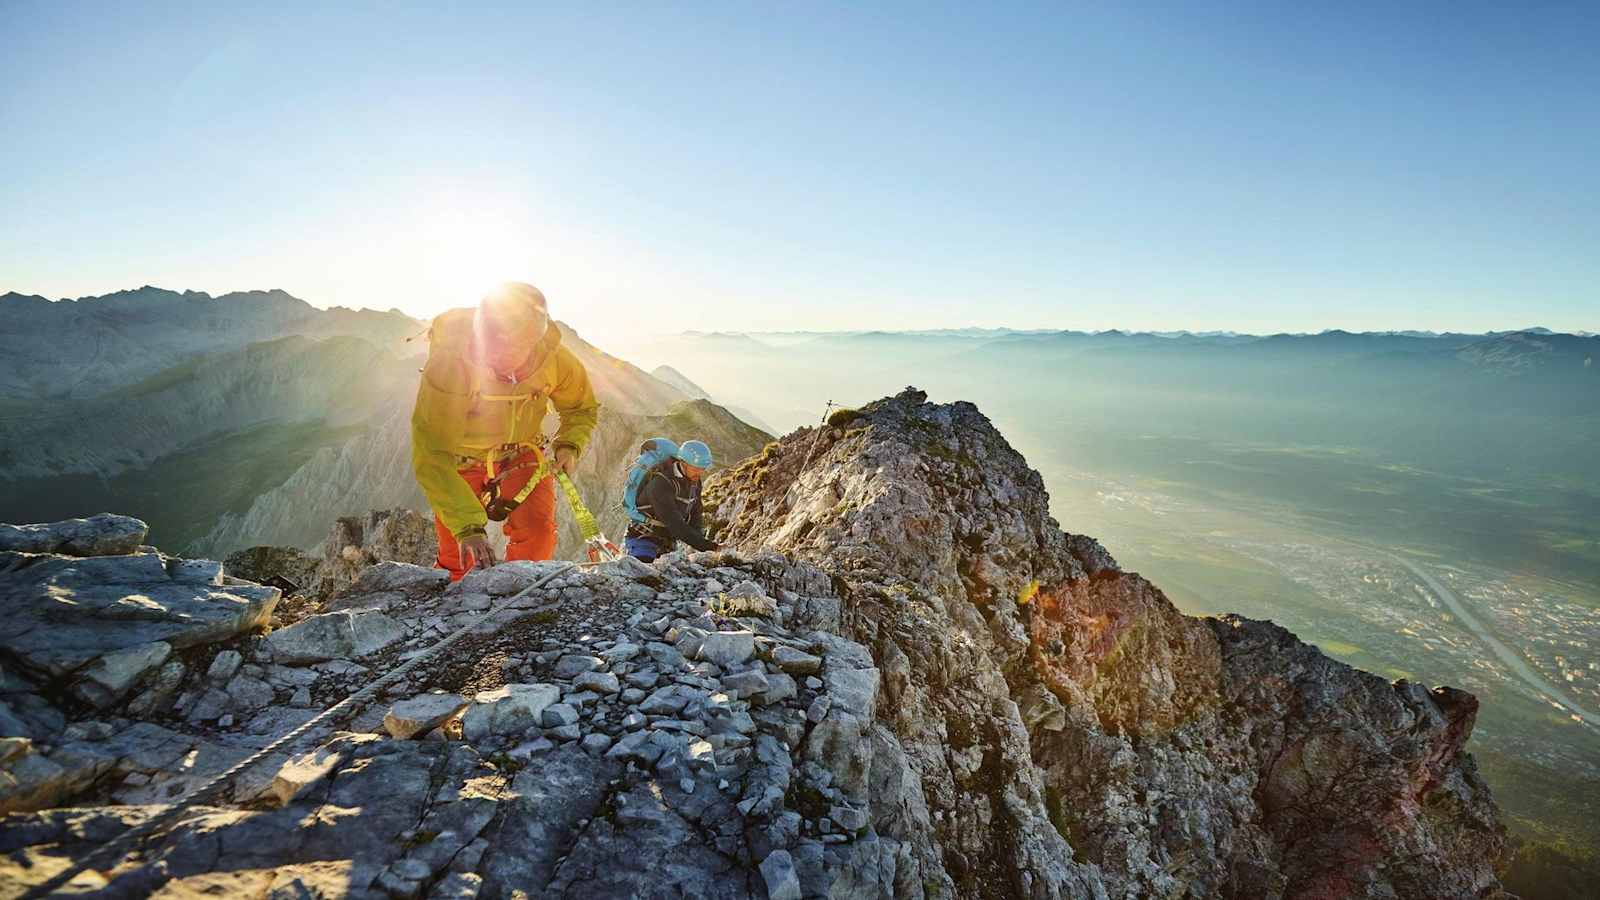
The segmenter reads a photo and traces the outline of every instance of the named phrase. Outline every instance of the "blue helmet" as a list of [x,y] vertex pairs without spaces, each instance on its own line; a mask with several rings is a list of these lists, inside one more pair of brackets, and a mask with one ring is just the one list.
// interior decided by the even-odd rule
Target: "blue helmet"
[[678,459],[689,465],[708,470],[712,464],[712,455],[708,445],[695,439],[684,443],[678,449]]

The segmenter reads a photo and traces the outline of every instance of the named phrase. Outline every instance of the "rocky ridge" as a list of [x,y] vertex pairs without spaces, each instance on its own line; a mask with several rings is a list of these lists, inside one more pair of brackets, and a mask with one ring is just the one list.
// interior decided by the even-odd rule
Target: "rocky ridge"
[[910,390],[795,433],[718,480],[708,501],[723,541],[746,553],[776,550],[830,572],[845,602],[845,636],[870,648],[885,696],[866,768],[875,770],[880,747],[887,765],[920,782],[931,818],[900,833],[927,858],[937,858],[962,896],[1499,897],[1495,871],[1506,841],[1489,791],[1464,747],[1476,714],[1476,698],[1459,691],[1384,680],[1333,661],[1270,622],[1185,617],[1149,582],[1120,568],[1095,540],[1063,532],[1051,517],[1041,479],[971,404],[934,405]]
[[[293,567],[315,596],[302,602],[241,580],[218,564],[162,556],[123,518],[1,533],[0,594],[10,610],[103,636],[64,657],[30,630],[0,631],[0,728],[0,896],[23,895],[208,777],[504,602],[494,624],[421,667],[350,721],[324,723],[299,745],[238,775],[223,796],[109,868],[74,873],[70,891],[108,896],[202,893],[315,896],[830,897],[1501,896],[1492,868],[1504,845],[1492,801],[1465,752],[1476,701],[1460,692],[1389,683],[1333,662],[1268,622],[1188,619],[1090,539],[1063,533],[1050,518],[1040,479],[970,404],[934,405],[912,391],[784,438],[713,482],[710,498],[728,550],[585,568],[511,562],[449,586],[438,570],[379,557],[425,553],[425,521],[390,515],[350,523],[320,561],[261,553],[227,567],[263,579]],[[115,598],[107,607],[72,602],[77,592]]]

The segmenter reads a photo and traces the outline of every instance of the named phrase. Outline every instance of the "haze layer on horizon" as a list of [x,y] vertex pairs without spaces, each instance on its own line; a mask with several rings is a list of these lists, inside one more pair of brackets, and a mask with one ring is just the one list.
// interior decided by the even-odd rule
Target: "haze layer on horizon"
[[826,9],[439,12],[281,5],[259,10],[11,3],[0,12],[9,47],[0,64],[0,114],[10,137],[0,148],[0,289],[75,298],[149,283],[214,293],[277,286],[317,304],[399,309],[420,317],[472,301],[487,283],[517,277],[543,286],[558,314],[587,334],[970,327],[1287,332],[1405,330],[1481,332],[1538,324],[1560,331],[1594,330],[1600,280],[1600,108],[1591,101],[1600,78],[1600,9],[1440,5],[1264,11],[1194,4],[1156,9],[896,7]]

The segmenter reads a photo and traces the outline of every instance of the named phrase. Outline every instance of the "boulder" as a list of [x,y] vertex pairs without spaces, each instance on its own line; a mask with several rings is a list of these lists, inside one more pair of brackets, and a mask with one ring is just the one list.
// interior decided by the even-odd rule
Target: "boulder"
[[514,733],[538,724],[543,711],[560,700],[562,691],[554,684],[536,683],[532,684],[509,684],[497,689],[478,693],[462,717],[463,735],[468,741],[476,741],[488,736]]
[[47,556],[16,559],[0,573],[0,595],[7,598],[6,616],[0,618],[0,643],[13,659],[49,678],[80,670],[101,657],[132,650],[133,654],[108,663],[107,676],[116,681],[120,670],[160,653],[150,646],[162,642],[172,650],[224,640],[265,625],[279,600],[279,589],[254,585],[219,586],[174,580],[158,553],[142,553],[130,555],[87,557]]
[[586,654],[566,654],[558,659],[553,670],[554,677],[565,679],[573,679],[584,673],[591,672],[601,669],[604,664],[602,660],[594,656]]
[[431,595],[443,590],[450,584],[448,573],[443,569],[390,560],[380,562],[362,571],[347,593],[358,594],[388,592],[398,592],[413,596]]
[[198,559],[174,559],[169,560],[167,565],[170,576],[175,581],[216,586],[222,586],[224,582],[224,568],[222,563],[214,560]]
[[768,900],[801,900],[802,894],[799,878],[793,859],[788,850],[773,850],[760,864],[760,871],[766,888]]
[[88,518],[71,519],[48,523],[20,525],[0,523],[0,550],[42,554],[59,554],[79,557],[124,555],[134,553],[143,545],[148,532],[147,523],[132,517],[103,513]]
[[553,574],[571,568],[571,563],[556,561],[536,561],[518,560],[501,563],[486,570],[474,570],[448,589],[450,593],[483,593],[498,597],[516,593]]
[[243,661],[242,655],[238,651],[229,649],[220,652],[214,657],[206,672],[207,680],[215,684],[222,685],[230,681],[238,671]]
[[735,667],[749,661],[754,655],[755,650],[754,633],[749,631],[723,631],[708,634],[701,640],[697,655],[698,659],[709,661],[725,668]]
[[128,703],[127,710],[130,715],[142,718],[152,718],[165,714],[170,708],[188,673],[187,667],[180,660],[168,660],[145,683],[143,689]]
[[98,754],[84,754],[63,748],[47,757],[30,746],[17,753],[13,747],[13,758],[0,765],[0,814],[41,809],[60,805],[86,788],[114,764],[114,757]]
[[229,700],[229,711],[238,716],[247,716],[268,706],[274,700],[274,689],[266,682],[248,675],[238,675],[228,685],[226,690]]
[[342,733],[319,748],[286,761],[276,773],[267,795],[281,806],[289,803],[314,786],[329,778],[350,755],[364,745],[381,739],[378,735]]
[[792,675],[808,676],[820,673],[822,666],[822,661],[821,657],[786,646],[780,645],[773,650],[772,659],[783,671]]
[[71,687],[73,695],[95,707],[103,708],[118,700],[144,676],[164,663],[172,651],[171,644],[158,641],[111,652],[100,657],[81,671]]
[[387,732],[395,738],[408,739],[433,730],[459,714],[469,706],[470,702],[460,695],[451,693],[428,693],[400,701],[391,706],[384,719],[383,725]]
[[275,662],[290,665],[302,665],[337,659],[359,658],[378,651],[406,637],[406,629],[398,622],[375,609],[335,612],[311,616],[268,635],[265,642]]
[[224,572],[230,576],[264,584],[274,578],[282,578],[302,589],[310,584],[317,570],[318,560],[293,547],[257,546],[235,552],[226,557],[223,563]]
[[614,694],[620,692],[620,684],[616,675],[610,672],[593,671],[580,674],[573,680],[574,688],[581,691],[585,690],[600,694]]

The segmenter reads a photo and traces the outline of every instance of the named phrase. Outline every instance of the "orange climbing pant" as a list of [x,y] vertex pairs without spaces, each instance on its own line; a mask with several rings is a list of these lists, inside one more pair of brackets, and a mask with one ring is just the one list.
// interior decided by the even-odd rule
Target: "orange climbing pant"
[[[504,530],[509,543],[504,557],[508,560],[548,560],[553,556],[557,542],[554,482],[553,476],[546,476],[504,522]],[[513,497],[525,486],[537,466],[540,457],[537,451],[530,450],[503,463],[501,468],[516,467],[501,480],[499,492],[502,497]],[[453,581],[462,578],[467,570],[463,562],[457,540],[435,514],[435,525],[439,544],[438,565],[448,571]],[[481,495],[487,476],[485,465],[481,462],[457,471],[475,493]]]

